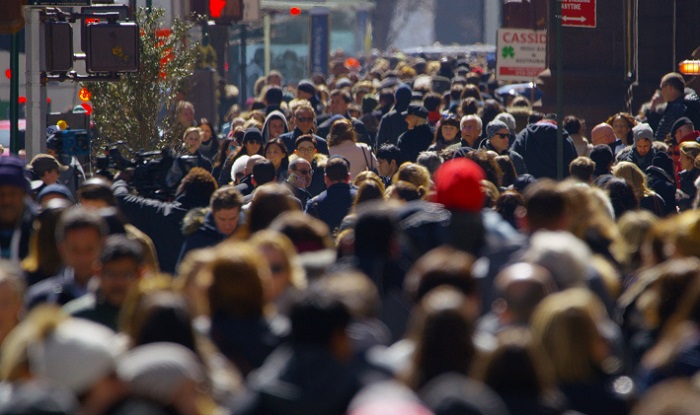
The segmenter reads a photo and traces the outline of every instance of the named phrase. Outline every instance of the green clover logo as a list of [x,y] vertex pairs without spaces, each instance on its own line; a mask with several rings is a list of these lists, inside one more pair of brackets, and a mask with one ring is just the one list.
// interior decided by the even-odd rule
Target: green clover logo
[[514,58],[514,55],[515,57],[514,48],[511,46],[506,46],[502,48],[502,54],[503,58],[509,58],[507,57]]

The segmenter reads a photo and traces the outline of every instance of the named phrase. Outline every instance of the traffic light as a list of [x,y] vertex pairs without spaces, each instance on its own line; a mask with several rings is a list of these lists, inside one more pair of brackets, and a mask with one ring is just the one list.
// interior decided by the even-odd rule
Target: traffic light
[[44,70],[48,72],[65,72],[70,71],[73,65],[73,55],[72,28],[69,22],[46,22],[44,25],[45,51],[45,63]]
[[4,0],[0,2],[0,33],[13,34],[21,30],[24,25],[23,8],[24,0]]
[[244,0],[209,0],[209,17],[215,20],[224,22],[239,21],[243,19]]
[[87,25],[87,35],[86,68],[89,73],[117,72],[137,72],[139,68],[139,26],[133,22],[125,22],[123,23],[100,23]]

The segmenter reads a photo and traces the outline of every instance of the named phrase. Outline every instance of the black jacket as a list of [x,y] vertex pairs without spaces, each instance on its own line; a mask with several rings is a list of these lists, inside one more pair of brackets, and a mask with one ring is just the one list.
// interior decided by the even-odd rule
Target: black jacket
[[[665,216],[676,212],[676,207],[677,205],[675,197],[676,193],[675,179],[660,167],[656,166],[650,166],[645,171],[649,188],[658,194],[664,199],[665,205],[665,211],[663,216]],[[690,199],[690,203],[692,203],[692,199]]]
[[434,132],[429,124],[423,124],[405,132],[398,138],[397,145],[399,147],[401,156],[401,163],[408,162],[415,162],[420,152],[426,151],[433,141]]
[[165,202],[153,199],[149,199],[131,194],[126,183],[122,180],[117,180],[112,187],[122,212],[132,224],[151,238],[156,248],[162,272],[174,273],[179,253],[185,238],[181,231],[182,221],[185,215],[190,209],[208,206],[210,200],[196,199],[185,194],[177,197],[174,202]]
[[[548,177],[548,178],[557,179],[557,126],[547,121],[541,121],[537,123],[528,125],[524,130],[519,133],[511,149],[522,156],[528,172],[537,178]],[[563,131],[563,177],[569,177],[569,164],[578,156],[575,147],[566,130]]]

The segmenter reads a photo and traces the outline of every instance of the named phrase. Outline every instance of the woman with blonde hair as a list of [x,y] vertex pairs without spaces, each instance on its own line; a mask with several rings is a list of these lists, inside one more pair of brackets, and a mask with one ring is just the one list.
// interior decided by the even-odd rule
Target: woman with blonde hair
[[427,198],[428,190],[432,188],[431,176],[428,170],[423,166],[416,163],[404,163],[399,168],[393,179],[393,182],[404,181],[408,182],[419,188],[422,187],[427,191],[424,194]]
[[612,171],[613,176],[622,178],[628,183],[637,197],[640,203],[640,208],[648,210],[660,217],[664,216],[665,208],[665,202],[662,197],[648,187],[646,177],[639,167],[633,163],[623,161],[614,166]]
[[608,318],[603,304],[592,292],[583,288],[572,288],[546,297],[538,306],[531,319],[531,328],[534,340],[541,344],[544,351],[550,358],[553,364],[557,385],[569,401],[570,409],[583,413],[605,415],[618,415],[628,413],[627,402],[613,390],[612,385],[615,378],[604,370],[613,366],[611,348],[601,329],[613,326]]
[[329,134],[327,138],[328,142],[330,156],[339,155],[345,157],[350,163],[350,175],[352,180],[361,172],[365,170],[370,170],[375,171],[378,167],[378,162],[375,156],[371,150],[366,144],[357,142],[356,134],[351,121],[347,119],[343,118],[335,121],[331,126]]

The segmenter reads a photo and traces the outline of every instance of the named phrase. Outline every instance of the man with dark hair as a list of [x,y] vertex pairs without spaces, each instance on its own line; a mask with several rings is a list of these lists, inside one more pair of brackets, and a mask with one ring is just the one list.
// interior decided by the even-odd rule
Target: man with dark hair
[[244,205],[252,201],[256,190],[261,186],[267,183],[275,182],[276,178],[275,168],[271,161],[263,158],[255,161],[252,167],[251,182],[254,187],[250,193],[244,196],[243,201]]
[[203,220],[199,226],[190,233],[185,240],[181,248],[178,260],[178,265],[190,250],[213,246],[220,242],[235,232],[238,226],[240,213],[241,208],[243,204],[243,196],[232,186],[225,186],[215,191],[211,197],[208,210],[202,212],[195,210],[190,212],[184,217],[183,230],[188,227],[190,221],[195,221],[203,216]]
[[325,139],[328,135],[333,122],[342,117],[352,121],[353,127],[356,133],[357,141],[372,146],[366,127],[362,122],[355,118],[351,117],[348,111],[348,107],[353,100],[349,92],[340,89],[336,89],[330,92],[329,118],[325,119],[318,127],[317,134]]
[[[117,202],[115,198],[109,182],[101,177],[93,177],[84,182],[78,190],[77,194],[80,205],[86,208],[95,210],[113,207],[117,209]],[[124,227],[127,237],[138,242],[143,252],[143,265],[145,273],[158,272],[160,269],[156,249],[150,237],[130,223],[126,222]]]
[[[48,154],[37,154],[30,162],[27,167],[33,174],[35,179],[41,181],[41,186],[35,189],[35,193],[38,194],[46,186],[58,183],[60,173],[69,169],[68,167],[60,164],[56,159],[56,158]],[[34,188],[34,183],[32,183],[32,187]]]
[[349,211],[357,193],[357,189],[350,185],[350,169],[349,162],[343,156],[333,156],[328,161],[325,168],[325,181],[327,189],[317,196],[307,202],[305,211],[311,215],[320,219],[326,223],[333,234]]
[[[291,328],[291,336],[289,344],[281,346],[270,355],[261,368],[251,373],[248,378],[249,392],[232,412],[237,415],[270,414],[345,414],[351,399],[358,392],[360,385],[359,379],[350,365],[353,354],[351,342],[346,330],[351,321],[351,315],[346,306],[323,288],[305,290],[302,298],[293,305],[290,312]],[[288,393],[291,389],[295,393]]]
[[62,305],[87,293],[88,283],[95,273],[94,266],[100,255],[108,232],[107,224],[98,213],[79,206],[75,206],[65,211],[62,215],[56,227],[56,239],[64,268],[56,275],[34,285],[28,289],[25,300],[26,307],[29,309],[41,303]]
[[69,302],[63,307],[64,311],[73,316],[87,319],[104,325],[118,332],[118,324],[119,314],[129,291],[136,284],[143,274],[143,260],[142,249],[138,243],[129,239],[124,235],[114,235],[107,238],[106,242],[97,266],[96,278],[99,283],[96,290]]
[[378,173],[386,185],[390,184],[393,176],[398,170],[401,159],[401,154],[400,150],[396,145],[385,143],[377,150],[376,156],[378,164]]
[[530,235],[539,230],[547,230],[552,231],[567,230],[568,224],[568,218],[565,195],[554,180],[547,180],[543,179],[534,183],[527,188],[524,194],[525,219],[524,228]]
[[614,157],[612,149],[606,144],[598,144],[591,149],[589,157],[595,164],[595,169],[593,174],[594,180],[601,176],[610,175],[612,166],[614,161]]
[[275,110],[279,111],[281,107],[281,103],[283,99],[283,91],[279,86],[271,85],[266,88],[263,99],[266,106],[265,114],[268,115]]
[[596,167],[596,163],[588,157],[578,157],[572,161],[569,166],[569,170],[572,177],[584,183],[590,184],[593,180],[593,174]]
[[176,193],[175,202],[165,202],[134,195],[130,192],[127,183],[123,180],[116,180],[112,186],[115,196],[118,201],[120,209],[131,223],[151,238],[155,244],[162,272],[174,273],[179,251],[184,241],[184,237],[181,230],[182,221],[186,213],[193,208],[208,206],[211,196],[218,187],[218,183],[208,171],[198,167],[194,167],[187,174],[181,182]]

